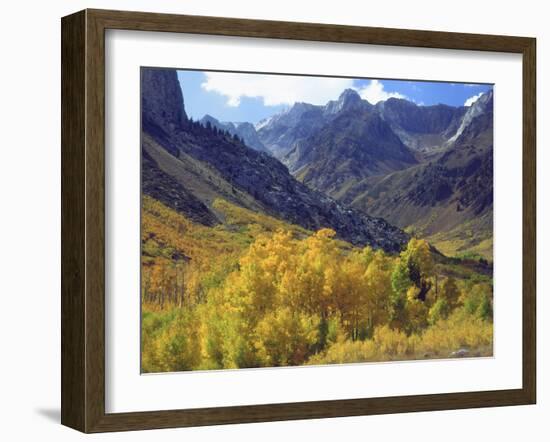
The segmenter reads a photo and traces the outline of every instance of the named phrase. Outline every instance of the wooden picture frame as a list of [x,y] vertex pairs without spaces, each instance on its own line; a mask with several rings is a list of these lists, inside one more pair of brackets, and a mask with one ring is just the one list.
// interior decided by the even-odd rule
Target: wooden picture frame
[[[98,10],[86,10],[62,18],[62,384],[62,424],[84,432],[98,432],[334,417],[529,404],[534,404],[536,399],[536,98],[536,42],[533,38],[301,23]],[[523,358],[523,385],[519,389],[291,403],[109,414],[105,412],[105,144],[105,33],[107,29],[151,31],[298,40],[517,53],[523,56]]]

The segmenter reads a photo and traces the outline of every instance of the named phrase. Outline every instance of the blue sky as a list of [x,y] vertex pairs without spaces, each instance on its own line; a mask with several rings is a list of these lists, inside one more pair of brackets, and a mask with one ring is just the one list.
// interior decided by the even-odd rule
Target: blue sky
[[336,99],[345,88],[353,88],[364,98],[373,104],[391,97],[404,98],[421,105],[446,104],[454,106],[471,105],[479,95],[491,89],[492,85],[418,81],[365,79],[352,79],[346,78],[237,73],[194,71],[178,71],[178,76],[183,93],[187,114],[195,120],[209,114],[222,121],[247,121],[255,123],[291,106],[296,102],[306,102],[314,104],[324,104],[328,101]]

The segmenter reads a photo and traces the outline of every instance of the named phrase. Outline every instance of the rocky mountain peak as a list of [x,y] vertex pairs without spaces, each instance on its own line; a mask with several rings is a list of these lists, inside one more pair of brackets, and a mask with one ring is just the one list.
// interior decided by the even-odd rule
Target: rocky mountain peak
[[213,122],[218,122],[218,120],[216,118],[209,114],[205,114],[201,119],[201,123],[205,123],[209,121],[212,123]]
[[358,94],[356,90],[350,88],[346,88],[340,95],[338,101],[345,103],[354,102],[360,101],[361,99],[360,95]]
[[250,129],[254,129],[254,125],[252,123],[248,122],[234,122],[235,127],[239,129],[243,128]]
[[267,150],[259,138],[254,125],[248,122],[222,122],[208,114],[206,114],[201,118],[200,122],[204,127],[208,124],[221,130],[228,132],[232,135],[236,135],[244,141],[247,146],[259,151],[268,152]]
[[205,126],[209,123],[213,126],[217,127],[219,129],[229,130],[229,127],[225,127],[229,125],[231,125],[232,130],[234,128],[233,124],[229,123],[222,123],[217,119],[209,114],[206,114],[199,120],[202,125]]
[[346,110],[365,108],[370,107],[370,105],[367,101],[362,99],[360,96],[354,89],[348,88],[343,91],[339,96],[338,100],[333,100],[328,102],[325,107],[324,112],[325,115],[333,115]]
[[316,106],[308,103],[302,102],[296,102],[286,113],[286,115],[292,119],[296,119],[300,118],[303,114],[309,111],[314,110],[318,107]]

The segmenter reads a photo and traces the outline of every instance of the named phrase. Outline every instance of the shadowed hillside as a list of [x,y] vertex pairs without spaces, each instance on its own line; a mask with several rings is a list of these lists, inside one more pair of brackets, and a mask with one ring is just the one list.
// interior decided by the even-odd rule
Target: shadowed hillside
[[[355,244],[367,244],[390,251],[399,251],[406,242],[408,236],[382,219],[372,217],[343,205],[297,181],[283,164],[269,155],[246,146],[238,136],[223,131],[214,126],[208,128],[197,122],[190,122],[185,115],[183,99],[175,71],[156,69],[142,69],[143,129],[143,149],[156,163],[163,172],[176,180],[192,195],[208,207],[217,195],[247,208],[261,210],[270,215],[311,230],[327,227],[334,229],[339,237]],[[159,196],[160,189],[145,187],[145,193],[154,196],[172,207],[176,207],[175,203],[171,203],[169,195]],[[150,163],[144,161],[143,166],[146,172]],[[170,94],[169,99],[164,99],[163,94]],[[171,155],[159,152],[159,147]],[[196,206],[186,205],[187,210]],[[192,180],[189,171],[193,171]]]

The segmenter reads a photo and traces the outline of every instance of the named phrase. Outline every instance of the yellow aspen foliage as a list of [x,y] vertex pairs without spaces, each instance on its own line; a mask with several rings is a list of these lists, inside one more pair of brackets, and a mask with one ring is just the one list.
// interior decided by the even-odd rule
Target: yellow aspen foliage
[[391,261],[385,257],[383,253],[378,251],[370,262],[364,275],[367,287],[365,300],[366,314],[369,323],[369,327],[374,327],[388,322],[390,313],[390,301],[392,292],[391,279]]
[[420,289],[412,285],[407,292],[407,312],[408,320],[407,329],[408,333],[418,332],[427,326],[428,318],[428,307],[426,303],[417,298]]
[[334,308],[336,286],[338,282],[338,267],[339,257],[337,247],[333,239],[334,231],[327,229],[323,229],[303,240],[294,243],[292,252],[284,256],[288,266],[281,275],[279,289],[280,303],[308,314],[319,314],[324,317],[328,316]]
[[310,354],[310,350],[317,340],[318,334],[319,317],[293,311],[287,307],[282,307],[264,316],[257,326],[254,335],[254,345],[261,364],[265,366],[303,365]]
[[446,357],[464,343],[484,355],[492,353],[492,280],[455,264],[435,264],[433,251],[425,240],[413,238],[399,255],[392,255],[367,247],[356,247],[337,239],[334,231],[328,228],[313,232],[217,199],[213,206],[225,223],[211,227],[196,224],[149,197],[145,197],[143,203],[142,246],[142,367],[144,372],[279,366],[308,364],[392,360],[432,357]]
[[374,342],[377,348],[377,351],[385,355],[390,360],[395,359],[400,355],[406,354],[414,352],[414,345],[410,345],[414,342],[410,340],[405,333],[397,330],[393,330],[386,325],[376,329],[374,336]]
[[440,293],[437,295],[445,300],[448,304],[450,309],[454,309],[457,305],[459,300],[460,294],[455,278],[449,277],[443,280],[440,287]]
[[417,267],[421,277],[426,278],[432,274],[434,265],[432,253],[431,253],[429,244],[426,240],[414,238],[412,238],[409,242],[406,249],[401,255],[409,265],[413,264]]

